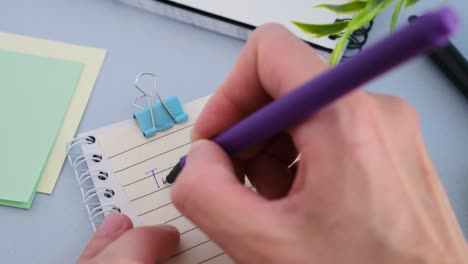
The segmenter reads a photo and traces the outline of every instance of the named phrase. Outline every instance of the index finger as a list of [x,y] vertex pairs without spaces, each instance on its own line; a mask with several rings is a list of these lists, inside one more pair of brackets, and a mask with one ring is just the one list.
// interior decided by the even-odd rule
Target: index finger
[[287,93],[306,81],[316,76],[327,68],[326,62],[310,47],[282,26],[274,24],[267,24],[255,30],[247,42],[233,70],[213,96],[209,100],[194,126],[192,133],[192,139],[210,138],[225,130],[272,100]]

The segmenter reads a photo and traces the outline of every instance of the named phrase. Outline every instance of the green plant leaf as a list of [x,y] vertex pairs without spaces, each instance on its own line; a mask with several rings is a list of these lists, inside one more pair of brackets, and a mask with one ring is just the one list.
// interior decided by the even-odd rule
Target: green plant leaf
[[405,8],[411,7],[412,6],[418,3],[420,0],[406,0],[405,4]]
[[373,19],[384,9],[390,4],[391,4],[393,0],[368,0],[366,7],[359,12],[348,24],[347,30],[341,37],[331,55],[329,62],[329,64],[334,65],[338,63],[345,48],[347,42],[353,31],[357,30],[363,27],[369,23]]
[[[356,13],[355,17],[349,21],[342,21],[331,24],[326,24],[322,25],[316,24],[309,24],[293,21],[292,22],[305,33],[319,37],[337,34],[341,34],[341,38],[337,42],[336,46],[331,55],[329,62],[332,65],[336,65],[339,61],[349,39],[353,32],[365,26],[369,23],[383,10],[395,0],[351,0],[347,3],[339,5],[322,4],[315,7],[328,9],[338,14]],[[397,21],[403,5],[404,4],[405,8],[410,7],[421,1],[419,0],[396,0],[397,4],[394,10],[390,26],[392,31],[396,28]]]
[[294,24],[305,33],[308,34],[312,35],[315,37],[320,37],[337,34],[341,33],[348,25],[349,21],[341,21],[330,24],[310,24],[294,21],[291,22]]
[[396,5],[392,16],[390,28],[392,32],[393,31],[395,30],[399,15],[404,2],[406,1],[407,4],[408,0],[398,0]]
[[371,21],[384,9],[390,4],[391,4],[393,0],[369,0],[367,3],[366,7],[357,14],[350,22],[348,26],[348,28],[354,31],[363,27]]
[[338,41],[329,59],[329,63],[330,65],[334,65],[338,64],[342,56],[343,51],[348,41],[348,40],[352,33],[353,32],[349,30],[345,32]]
[[361,10],[366,7],[367,1],[355,0],[357,1],[351,1],[351,2],[339,5],[325,4],[321,4],[314,7],[318,8],[324,8],[334,12],[338,14],[346,14],[355,13]]

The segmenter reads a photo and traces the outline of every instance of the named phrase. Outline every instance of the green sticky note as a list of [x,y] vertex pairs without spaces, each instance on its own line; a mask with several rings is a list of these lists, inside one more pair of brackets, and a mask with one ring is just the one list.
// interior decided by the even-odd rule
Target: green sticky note
[[30,208],[41,173],[45,165],[54,142],[81,74],[83,65],[76,62],[56,59],[0,50],[0,118],[1,122],[0,137],[2,142],[0,149],[0,204],[24,208]]

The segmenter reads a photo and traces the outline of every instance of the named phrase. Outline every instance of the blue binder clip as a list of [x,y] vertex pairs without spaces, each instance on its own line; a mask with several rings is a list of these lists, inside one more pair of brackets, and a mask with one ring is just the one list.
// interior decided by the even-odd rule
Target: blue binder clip
[[[143,94],[135,100],[134,105],[141,110],[135,112],[133,116],[137,123],[145,138],[148,138],[154,135],[158,132],[166,130],[174,126],[175,123],[181,123],[187,120],[188,116],[184,111],[179,101],[178,97],[174,96],[168,98],[164,100],[162,99],[157,91],[157,79],[155,75],[151,73],[142,73],[135,79],[135,87]],[[154,89],[152,94],[146,92],[137,85],[140,80],[144,75],[151,75],[154,79]],[[137,101],[145,97],[148,105],[147,108],[140,106]],[[156,97],[158,98],[158,102],[155,101]]]

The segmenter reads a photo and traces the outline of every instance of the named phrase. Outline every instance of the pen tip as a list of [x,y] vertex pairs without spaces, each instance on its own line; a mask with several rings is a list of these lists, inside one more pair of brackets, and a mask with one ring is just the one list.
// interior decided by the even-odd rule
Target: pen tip
[[174,183],[178,175],[181,171],[182,170],[182,166],[180,162],[178,162],[172,169],[168,175],[166,176],[165,181],[170,184]]

